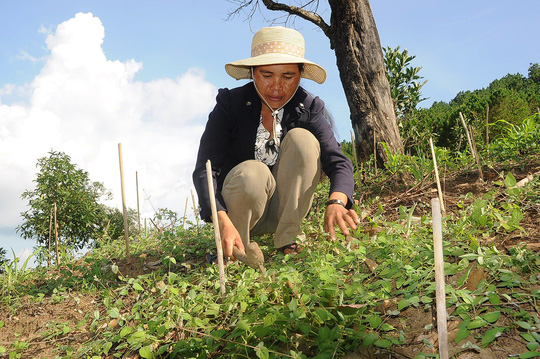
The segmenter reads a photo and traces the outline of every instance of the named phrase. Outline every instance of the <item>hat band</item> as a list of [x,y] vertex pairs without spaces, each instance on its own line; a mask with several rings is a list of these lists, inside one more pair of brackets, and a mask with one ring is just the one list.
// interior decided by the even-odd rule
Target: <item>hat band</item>
[[254,57],[270,53],[281,53],[303,58],[304,56],[304,51],[303,47],[298,46],[291,44],[287,42],[279,41],[272,41],[268,42],[262,43],[252,48],[252,57]]

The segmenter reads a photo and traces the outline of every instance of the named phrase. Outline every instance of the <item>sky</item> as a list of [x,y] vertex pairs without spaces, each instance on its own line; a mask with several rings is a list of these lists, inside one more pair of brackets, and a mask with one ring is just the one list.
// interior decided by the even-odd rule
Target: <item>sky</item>
[[[101,182],[113,193],[113,200],[107,204],[121,208],[118,144],[122,145],[127,207],[137,208],[136,172],[139,184],[140,210],[143,218],[153,216],[155,209],[168,208],[183,216],[186,201],[194,187],[191,179],[200,137],[219,88],[242,86],[246,80],[237,81],[229,77],[224,70],[225,63],[249,57],[252,34],[262,27],[285,20],[282,14],[260,9],[249,22],[246,12],[229,18],[237,4],[226,0],[189,1],[93,0],[0,0],[0,246],[23,260],[32,252],[33,241],[20,239],[14,229],[22,222],[20,214],[29,208],[20,196],[24,191],[34,189],[38,160],[53,150],[66,153],[79,168],[87,171],[91,180]],[[521,73],[526,76],[530,63],[540,63],[539,31],[537,26],[540,4],[539,0],[503,1],[384,0],[370,2],[383,46],[406,48],[415,58],[411,65],[422,68],[419,74],[428,81],[422,89],[423,96],[428,98],[419,106],[428,107],[435,101],[448,102],[461,91],[485,88],[490,82],[507,74]],[[323,99],[336,120],[338,140],[350,139],[349,111],[329,41],[316,26],[300,18],[286,25],[301,31],[306,40],[306,58],[323,66],[328,71],[328,80],[322,85],[303,79],[302,86]],[[331,12],[322,0],[319,13],[328,21]]]

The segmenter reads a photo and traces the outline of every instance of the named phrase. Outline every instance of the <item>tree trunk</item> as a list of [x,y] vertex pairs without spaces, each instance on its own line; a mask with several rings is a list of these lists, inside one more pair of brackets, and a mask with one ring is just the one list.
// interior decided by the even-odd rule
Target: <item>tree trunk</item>
[[403,145],[399,133],[384,62],[384,57],[374,18],[368,0],[329,0],[331,11],[331,22],[329,31],[325,32],[330,38],[331,46],[335,51],[338,70],[351,113],[351,122],[356,138],[356,144],[357,152],[361,160],[366,161],[374,151],[374,143],[377,143],[378,162],[387,160],[385,152],[379,144],[384,141],[392,153],[402,153]]
[[[338,70],[351,113],[351,122],[356,138],[355,145],[359,158],[363,161],[367,160],[372,153],[377,153],[377,159],[380,164],[387,161],[386,154],[379,142],[386,142],[391,153],[403,153],[403,145],[399,132],[384,63],[384,57],[380,40],[370,5],[368,0],[328,0],[331,10],[330,25],[326,24],[323,18],[315,12],[319,1],[296,1],[300,6],[289,5],[271,0],[261,0],[269,10],[278,11],[284,11],[300,17],[317,25],[330,39],[331,47],[335,52]],[[240,1],[240,6],[237,12],[248,6],[252,6],[252,15],[256,8],[258,1]],[[306,10],[311,5],[315,7],[315,11]]]

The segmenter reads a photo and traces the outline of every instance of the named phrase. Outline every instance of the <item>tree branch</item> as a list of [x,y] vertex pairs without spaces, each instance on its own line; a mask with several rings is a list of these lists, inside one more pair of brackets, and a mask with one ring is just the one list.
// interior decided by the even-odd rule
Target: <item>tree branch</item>
[[300,7],[279,3],[272,0],[261,0],[264,5],[270,10],[275,11],[284,11],[292,15],[295,15],[313,23],[322,29],[322,30],[329,39],[332,39],[331,34],[331,30],[330,26],[325,22],[323,18],[316,13],[305,9],[305,6],[314,2],[314,0],[310,1],[302,7]]
[[229,12],[228,15],[227,20],[230,20],[244,11],[248,11],[248,19],[251,19],[256,11],[258,7],[258,1],[256,1],[253,4],[254,0],[243,0],[239,1],[230,1],[238,4],[237,8]]

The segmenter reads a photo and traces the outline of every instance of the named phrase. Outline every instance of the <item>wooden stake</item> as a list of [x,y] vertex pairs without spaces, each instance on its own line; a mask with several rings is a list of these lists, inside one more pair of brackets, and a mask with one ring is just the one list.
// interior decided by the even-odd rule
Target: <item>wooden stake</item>
[[122,157],[122,147],[121,143],[118,144],[119,160],[120,171],[121,187],[122,201],[123,209],[124,235],[126,246],[126,259],[129,264],[130,261],[129,235],[128,221],[127,218],[127,211],[125,195],[124,182],[123,160]]
[[185,229],[186,220],[187,212],[189,201],[189,197],[186,198],[185,210],[183,220],[183,229]]
[[199,216],[199,215],[194,195],[193,190],[191,190],[191,194],[193,205],[193,207],[197,224],[197,228],[200,229]]
[[53,208],[51,208],[50,213],[50,221],[49,228],[48,245],[47,250],[48,256],[48,267],[51,267],[51,241],[52,231],[53,213]]
[[57,212],[57,206],[55,201],[54,206],[54,219],[55,233],[56,253],[56,265],[59,266],[60,264],[59,248],[58,235],[58,231]]
[[489,143],[489,103],[487,103],[486,116],[486,120],[485,124],[486,128],[485,132],[486,138],[486,149],[488,149]]
[[438,192],[439,202],[440,200],[443,215],[446,215],[446,213],[443,200],[443,195],[440,182],[436,157],[433,142],[431,136],[430,138],[430,146],[432,154],[433,161],[436,178],[436,180]]
[[447,314],[445,294],[444,260],[443,255],[442,233],[441,214],[439,202],[438,198],[431,199],[433,222],[433,238],[434,248],[435,270],[436,292],[437,325],[438,332],[439,352],[440,359],[449,359],[448,348],[447,319]]
[[468,140],[469,148],[474,159],[476,160],[475,153],[473,149],[473,144],[472,146],[471,137],[468,128],[466,124],[463,116],[461,112],[459,112],[460,118],[461,118],[461,122],[465,130],[467,139]]
[[356,148],[355,139],[353,131],[351,129],[351,138],[353,150],[353,156],[356,168],[358,184],[357,183],[358,188],[360,188],[361,180],[361,174],[360,169],[358,163],[357,153]]
[[484,178],[481,164],[474,137],[474,131],[472,127],[473,126],[470,126],[471,140],[472,145],[472,149],[474,152],[474,157],[476,158],[476,162],[479,173],[479,176],[482,182],[484,181]]
[[377,156],[376,139],[376,134],[374,128],[373,130],[373,143],[374,161],[374,168],[375,176],[377,176],[378,175],[377,170]]
[[139,236],[141,232],[141,223],[140,216],[139,197],[139,190],[138,177],[138,173],[136,170],[136,185],[137,203],[137,208],[138,222],[138,226]]
[[212,221],[214,226],[215,240],[216,244],[220,286],[222,295],[225,295],[225,281],[224,266],[222,245],[221,240],[219,228],[219,224],[215,199],[214,187],[213,182],[211,165],[211,161],[207,159],[206,165],[208,188],[211,205],[212,215]]

